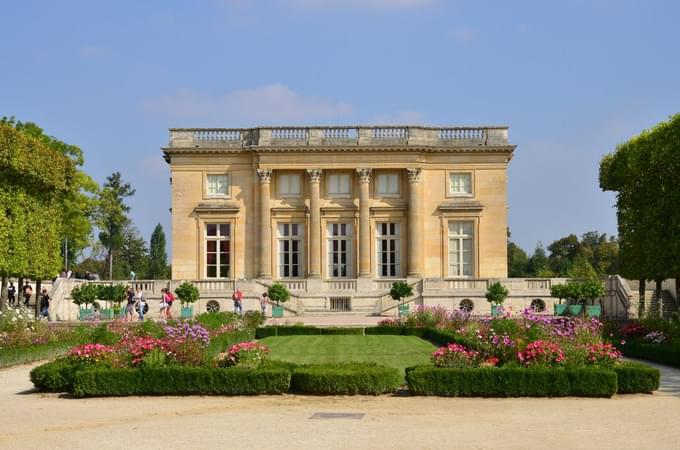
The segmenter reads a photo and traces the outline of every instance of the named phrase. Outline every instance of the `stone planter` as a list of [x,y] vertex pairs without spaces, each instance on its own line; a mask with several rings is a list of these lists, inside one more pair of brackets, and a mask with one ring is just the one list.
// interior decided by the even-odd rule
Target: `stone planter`
[[409,314],[410,309],[410,305],[406,304],[401,304],[399,305],[398,306],[398,313],[399,317],[403,317]]
[[576,316],[581,314],[583,311],[583,305],[579,305],[581,304],[577,305],[569,305],[569,311],[572,316]]
[[79,309],[79,320],[85,320],[92,319],[94,315],[94,311],[93,308],[83,308]]
[[599,318],[602,314],[602,310],[601,305],[593,305],[591,306],[586,306],[586,314],[590,317],[594,317]]
[[189,306],[190,307],[182,307],[180,313],[180,318],[184,318],[183,319],[187,318],[191,318],[193,315],[193,307]]
[[491,313],[492,317],[498,317],[502,315],[501,310],[502,312],[502,305],[496,305],[492,304],[491,307]]
[[283,317],[283,314],[284,310],[282,306],[272,306],[272,317],[275,318],[279,318]]
[[564,304],[555,304],[554,307],[554,315],[557,316],[561,316],[566,315],[568,305]]

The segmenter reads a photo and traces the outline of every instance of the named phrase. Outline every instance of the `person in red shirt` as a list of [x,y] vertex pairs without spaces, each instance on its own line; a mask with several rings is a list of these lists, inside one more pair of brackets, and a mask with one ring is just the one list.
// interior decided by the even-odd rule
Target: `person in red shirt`
[[237,288],[236,289],[232,295],[232,299],[234,304],[234,313],[240,315],[238,316],[242,316],[243,312],[242,307],[243,294],[241,290]]

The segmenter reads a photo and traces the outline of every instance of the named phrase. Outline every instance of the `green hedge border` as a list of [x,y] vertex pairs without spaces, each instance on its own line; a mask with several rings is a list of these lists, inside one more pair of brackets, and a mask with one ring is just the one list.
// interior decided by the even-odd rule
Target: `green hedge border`
[[486,368],[464,369],[438,368],[431,366],[419,366],[406,369],[407,383],[412,394],[419,395],[474,397],[551,397],[570,396],[593,397],[610,397],[617,392],[617,375],[613,370],[590,368],[566,369],[536,368],[532,369],[522,368]]
[[612,367],[617,375],[617,393],[621,394],[634,393],[651,393],[660,388],[660,370],[641,363],[628,361],[625,361],[619,365]]
[[334,365],[317,365],[301,366],[293,369],[291,384],[291,392],[324,395],[377,395],[396,391],[402,385],[402,376],[399,370],[395,368],[367,364],[353,363]]
[[618,344],[616,346],[624,355],[647,360],[676,367],[680,367],[680,345],[673,345],[627,342],[624,345]]

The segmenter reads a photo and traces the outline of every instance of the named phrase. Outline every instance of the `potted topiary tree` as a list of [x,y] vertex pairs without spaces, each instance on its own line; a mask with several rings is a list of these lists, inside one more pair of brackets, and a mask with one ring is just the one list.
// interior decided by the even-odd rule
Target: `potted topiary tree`
[[113,318],[114,311],[109,307],[110,303],[113,299],[114,295],[114,290],[112,285],[98,285],[97,288],[97,298],[103,301],[106,306],[107,307],[99,308],[99,316],[101,319],[105,319],[109,320]]
[[[393,283],[389,294],[391,298],[398,302],[413,295],[412,287],[405,282],[401,281],[398,281]],[[402,303],[398,305],[398,311],[399,317],[403,317],[409,313],[409,305]]]
[[586,305],[586,312],[589,317],[600,317],[602,313],[602,308],[601,303],[595,305],[595,300],[602,297],[604,294],[604,285],[602,281],[598,280],[588,280],[583,282],[581,288],[581,297],[585,299],[589,304]]
[[569,313],[574,316],[580,315],[583,311],[583,305],[578,302],[582,297],[582,284],[579,282],[570,282],[565,285],[565,296],[569,301]]
[[290,299],[290,293],[287,288],[283,284],[279,283],[273,283],[268,289],[268,296],[270,300],[276,302],[276,306],[272,306],[272,318],[278,318],[283,317],[283,307],[279,304],[285,302]]
[[197,288],[192,284],[188,282],[183,282],[174,291],[177,297],[180,299],[182,307],[181,306],[180,318],[188,318],[192,317],[193,313],[193,307],[189,306],[198,300],[200,294]]
[[563,284],[557,284],[551,286],[550,292],[552,297],[559,299],[559,303],[554,305],[554,315],[559,316],[565,315],[567,310],[568,305],[562,303],[563,299],[567,298],[567,285]]
[[73,303],[79,306],[79,320],[85,320],[91,318],[93,315],[93,309],[88,307],[88,305],[93,304],[98,295],[98,286],[89,283],[85,283],[76,286],[72,289],[71,294]]
[[508,289],[499,282],[494,282],[488,286],[485,296],[488,302],[490,302],[492,306],[491,305],[492,316],[497,317],[499,313],[498,309],[504,302],[508,295]]
[[116,284],[111,287],[110,297],[113,304],[113,308],[112,308],[114,316],[125,317],[125,310],[121,306],[121,302],[127,299],[127,287],[122,284]]

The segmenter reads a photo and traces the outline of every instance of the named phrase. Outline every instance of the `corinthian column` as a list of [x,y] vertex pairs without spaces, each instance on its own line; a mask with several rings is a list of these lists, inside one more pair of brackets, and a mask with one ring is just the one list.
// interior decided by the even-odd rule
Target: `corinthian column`
[[422,195],[421,168],[410,168],[406,169],[409,182],[408,236],[408,277],[422,277],[423,271],[423,234]]
[[259,278],[272,278],[271,267],[271,222],[270,199],[270,185],[272,173],[272,169],[257,169],[257,173],[260,184],[259,194],[260,193],[260,224],[259,243]]
[[360,216],[359,225],[359,277],[371,277],[370,256],[370,224],[369,195],[370,179],[372,169],[368,168],[357,169],[357,173],[359,177],[360,187],[360,194],[359,198],[360,202],[359,212]]
[[321,236],[320,229],[321,225],[320,216],[320,182],[322,171],[321,169],[307,169],[307,173],[309,181],[310,195],[310,263],[308,275],[309,278],[319,278],[321,275]]

